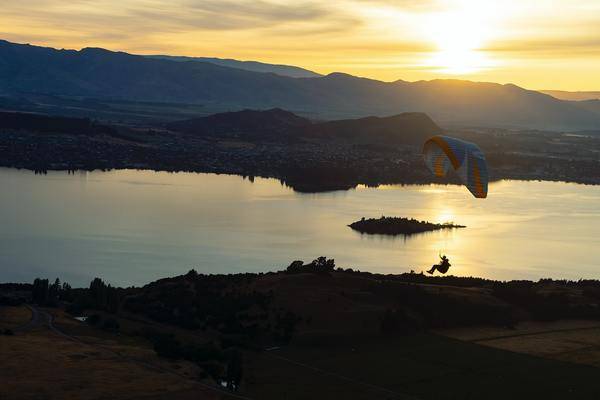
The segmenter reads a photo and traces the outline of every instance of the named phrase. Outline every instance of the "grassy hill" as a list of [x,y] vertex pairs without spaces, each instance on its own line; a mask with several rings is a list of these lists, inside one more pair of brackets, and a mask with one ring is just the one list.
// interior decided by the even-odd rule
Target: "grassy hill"
[[[168,398],[178,400],[195,398],[298,399],[330,398],[361,399],[427,399],[509,398],[592,399],[600,394],[597,376],[600,354],[593,350],[599,343],[598,303],[600,283],[593,281],[496,282],[477,278],[427,277],[420,274],[381,275],[334,269],[333,261],[320,258],[308,264],[293,262],[286,272],[261,274],[199,275],[192,271],[186,275],[158,280],[140,288],[114,289],[96,279],[89,289],[51,289],[45,296],[45,308],[35,304],[28,307],[0,305],[0,327],[14,329],[15,334],[0,339],[0,360],[10,378],[0,389],[0,395],[7,398],[27,398],[39,392],[49,399],[78,398],[82,393],[91,398]],[[217,382],[235,375],[233,365],[240,367],[238,391],[224,390]],[[41,301],[43,281],[33,284],[34,301]],[[18,289],[22,292],[25,286],[0,285],[0,294]],[[87,316],[87,322],[76,321],[72,316]],[[586,317],[586,321],[564,319]]]

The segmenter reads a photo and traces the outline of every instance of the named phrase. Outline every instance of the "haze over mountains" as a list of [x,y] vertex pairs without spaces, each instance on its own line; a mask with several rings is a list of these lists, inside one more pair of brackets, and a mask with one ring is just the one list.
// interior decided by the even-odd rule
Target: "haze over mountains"
[[242,61],[231,59],[225,59],[210,57],[193,57],[179,56],[157,55],[145,56],[149,58],[185,62],[201,62],[256,72],[270,73],[297,78],[309,78],[322,76],[321,74],[302,68],[294,66],[275,64],[270,64],[253,61]]
[[394,115],[406,112],[424,112],[441,125],[490,126],[555,130],[600,130],[600,111],[592,104],[561,100],[539,92],[524,89],[511,84],[506,85],[455,80],[409,81],[385,82],[338,73],[321,76],[296,78],[287,75],[299,72],[286,66],[259,65],[265,72],[252,71],[240,67],[254,64],[203,59],[155,58],[93,48],[74,50],[62,50],[0,41],[0,95],[10,98],[34,94],[54,95],[127,101],[200,104],[223,110],[282,108],[319,119],[331,119]]
[[561,100],[579,101],[594,100],[600,100],[600,91],[579,91],[571,92],[573,91],[550,90],[542,90],[539,92],[547,94]]

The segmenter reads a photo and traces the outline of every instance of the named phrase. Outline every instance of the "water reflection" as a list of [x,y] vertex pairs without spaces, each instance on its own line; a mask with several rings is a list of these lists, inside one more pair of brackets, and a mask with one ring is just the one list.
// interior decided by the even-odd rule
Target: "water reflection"
[[[438,252],[450,256],[453,274],[482,276],[499,279],[580,278],[600,278],[597,259],[600,254],[600,187],[560,183],[503,181],[491,184],[489,199],[474,199],[462,186],[387,186],[376,189],[363,187],[343,192],[308,194],[296,193],[275,180],[255,178],[254,183],[237,176],[139,171],[84,172],[73,175],[57,172],[36,176],[32,172],[1,169],[0,183],[4,189],[0,197],[0,280],[30,281],[35,276],[60,277],[75,284],[85,284],[96,275],[120,285],[145,283],[156,278],[183,273],[192,268],[205,272],[222,273],[279,269],[295,259],[310,260],[321,255],[335,258],[339,266],[388,273],[424,270],[437,261]],[[434,222],[453,222],[466,225],[466,229],[437,231],[405,238],[361,235],[346,226],[361,217],[378,217],[382,215],[411,217]]]

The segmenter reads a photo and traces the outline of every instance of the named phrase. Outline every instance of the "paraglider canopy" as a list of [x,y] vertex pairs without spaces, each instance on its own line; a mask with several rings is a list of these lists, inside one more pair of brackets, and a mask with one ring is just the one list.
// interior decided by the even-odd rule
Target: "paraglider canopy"
[[438,135],[427,140],[424,145],[423,150],[423,157],[426,164],[430,171],[437,176],[441,177],[445,176],[451,167],[455,170],[462,182],[476,198],[486,198],[488,189],[488,175],[487,164],[483,152],[476,144],[448,136]]

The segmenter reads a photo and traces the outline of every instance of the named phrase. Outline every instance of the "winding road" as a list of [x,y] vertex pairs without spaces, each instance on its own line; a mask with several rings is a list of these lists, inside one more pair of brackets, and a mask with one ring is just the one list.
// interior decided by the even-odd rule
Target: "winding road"
[[46,327],[53,332],[58,335],[70,340],[80,342],[82,341],[61,331],[55,327],[53,323],[54,317],[49,313],[34,306],[30,305],[26,305],[30,310],[32,314],[30,320],[26,323],[13,329],[13,332],[18,333],[22,333],[30,331],[40,327]]

